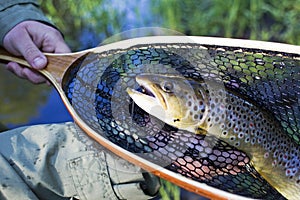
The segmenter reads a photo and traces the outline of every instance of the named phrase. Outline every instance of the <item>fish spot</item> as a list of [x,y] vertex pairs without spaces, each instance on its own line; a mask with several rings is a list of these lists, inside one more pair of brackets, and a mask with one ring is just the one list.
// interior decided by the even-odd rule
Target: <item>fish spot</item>
[[198,106],[194,106],[193,110],[194,108],[194,111],[197,111],[198,110]]
[[249,136],[245,138],[245,143],[249,143],[250,141],[250,137]]
[[239,137],[240,139],[244,137],[244,133],[242,132],[241,131],[238,135],[238,139]]
[[172,92],[172,91],[174,88],[173,84],[170,82],[165,82],[163,86],[164,87],[162,87],[165,92]]
[[239,130],[239,128],[237,127],[236,128],[235,126],[234,131],[236,134]]
[[218,116],[217,116],[214,121],[216,122],[214,123],[218,123],[220,119],[219,118]]
[[257,123],[257,128],[261,128],[261,123]]
[[246,127],[246,123],[244,123],[246,122],[242,123],[242,127],[245,128]]
[[220,126],[221,129],[224,129],[225,128],[225,124],[223,123],[221,123]]
[[286,176],[290,176],[288,177],[290,178],[294,177],[290,174],[292,174],[292,171],[289,169],[287,169],[286,172]]
[[269,152],[266,152],[264,155],[264,157],[265,159],[269,157]]
[[177,119],[173,119],[174,124],[176,122],[180,122],[180,119],[176,118]]

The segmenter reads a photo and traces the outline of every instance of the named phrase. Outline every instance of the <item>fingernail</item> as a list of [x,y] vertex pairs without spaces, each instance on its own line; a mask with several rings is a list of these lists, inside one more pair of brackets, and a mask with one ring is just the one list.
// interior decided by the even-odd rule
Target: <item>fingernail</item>
[[41,69],[45,66],[46,62],[44,58],[40,57],[38,57],[34,59],[33,62],[33,67],[37,69]]

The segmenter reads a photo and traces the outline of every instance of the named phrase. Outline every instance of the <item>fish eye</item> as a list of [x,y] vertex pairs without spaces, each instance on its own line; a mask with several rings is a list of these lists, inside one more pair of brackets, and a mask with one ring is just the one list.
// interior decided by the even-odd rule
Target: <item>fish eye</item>
[[169,82],[164,82],[162,85],[162,89],[166,92],[170,92],[168,93],[173,92],[174,87],[173,83]]

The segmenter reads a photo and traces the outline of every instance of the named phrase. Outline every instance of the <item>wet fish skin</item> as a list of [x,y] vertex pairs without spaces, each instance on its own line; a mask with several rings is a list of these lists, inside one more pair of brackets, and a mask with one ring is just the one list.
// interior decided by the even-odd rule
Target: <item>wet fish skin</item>
[[227,89],[222,85],[212,82],[202,82],[190,80],[178,75],[140,74],[135,78],[139,85],[143,87],[147,95],[129,88],[126,90],[136,104],[150,114],[156,117],[169,125],[198,134],[202,130],[217,137],[247,153],[251,160],[252,164],[259,173],[275,188],[284,196],[288,199],[300,199],[300,150],[298,145],[284,132],[279,123],[270,113],[260,108],[252,102]]

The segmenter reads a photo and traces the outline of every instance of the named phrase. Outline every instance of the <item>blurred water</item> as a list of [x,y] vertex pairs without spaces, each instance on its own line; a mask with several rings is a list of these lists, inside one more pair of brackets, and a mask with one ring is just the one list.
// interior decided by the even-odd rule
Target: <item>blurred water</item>
[[51,86],[50,87],[45,84],[39,85],[35,85],[26,80],[21,79],[4,69],[4,67],[1,63],[0,68],[0,127],[0,131],[4,129],[2,125],[9,129],[18,128],[16,127],[38,124],[60,123],[73,120],[63,103],[57,91]]
[[50,123],[58,123],[68,121],[72,121],[72,119],[67,111],[60,98],[56,90],[52,87],[44,85],[36,85],[29,83],[29,81],[20,79],[11,73],[4,69],[4,65],[0,65],[0,123],[10,129],[22,126],[28,125]]
[[59,123],[69,121],[73,121],[73,120],[60,98],[59,95],[55,89],[52,89],[49,93],[48,99],[47,100],[44,105],[41,106],[37,109],[39,110],[38,115],[31,118],[29,120],[27,124],[28,125],[46,123]]

